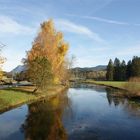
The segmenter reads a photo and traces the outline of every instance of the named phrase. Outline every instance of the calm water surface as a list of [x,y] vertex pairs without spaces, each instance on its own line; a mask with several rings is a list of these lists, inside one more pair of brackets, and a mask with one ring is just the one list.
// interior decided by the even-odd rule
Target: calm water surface
[[70,88],[65,95],[65,93],[58,96],[54,98],[49,101],[45,100],[27,105],[25,105],[4,113],[0,115],[0,140],[54,140],[108,140],[140,140],[140,102],[135,100],[127,100],[129,99],[115,97],[114,95],[123,92],[113,89],[109,89],[104,87],[94,86],[90,86],[86,87],[81,85],[81,87],[77,88]]

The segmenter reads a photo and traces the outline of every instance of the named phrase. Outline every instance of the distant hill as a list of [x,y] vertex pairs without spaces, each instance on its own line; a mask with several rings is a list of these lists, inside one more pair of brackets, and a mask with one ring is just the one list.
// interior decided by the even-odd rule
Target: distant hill
[[[86,71],[99,71],[106,70],[107,66],[105,65],[99,65],[95,67],[85,67],[83,68],[79,67],[73,68],[73,70]],[[9,72],[12,73],[19,73],[26,70],[26,66],[24,65],[19,65],[11,71]]]
[[75,72],[75,70],[88,72],[91,71],[102,71],[106,70],[107,66],[105,65],[99,65],[95,67],[86,67],[82,68],[78,67],[71,69],[74,70]]
[[[78,79],[76,78],[87,79],[101,80],[105,80],[106,78],[106,70],[107,66],[105,65],[97,65],[99,66],[91,67],[86,67],[82,68],[78,67],[72,69],[72,72],[71,79]],[[18,66],[11,71],[12,72],[7,73],[7,75],[13,75],[13,76],[17,74],[15,73],[20,73],[26,71],[27,69],[25,65],[18,65]]]
[[73,68],[72,71],[71,80],[76,79],[88,79],[101,80],[105,80],[106,78],[106,70],[107,66],[105,65],[99,65],[95,67],[91,67],[79,68],[81,67]]
[[14,74],[22,72],[26,70],[26,66],[24,65],[19,65],[11,71],[9,72],[13,74]]

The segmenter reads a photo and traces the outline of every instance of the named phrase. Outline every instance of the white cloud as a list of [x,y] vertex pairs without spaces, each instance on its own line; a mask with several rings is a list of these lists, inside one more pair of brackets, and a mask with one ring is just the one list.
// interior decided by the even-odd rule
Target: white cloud
[[132,56],[136,55],[140,55],[140,44],[133,46],[123,49],[120,50],[122,51],[117,52],[117,55],[122,56],[132,55]]
[[17,35],[22,34],[26,35],[34,33],[34,29],[31,27],[26,26],[21,24],[9,17],[5,16],[0,16],[0,33],[9,33],[16,34]]
[[55,21],[56,25],[60,30],[64,31],[78,34],[87,36],[92,39],[98,42],[104,42],[104,39],[103,39],[99,36],[100,35],[92,31],[87,27],[82,25],[76,24],[68,20],[60,19],[56,19]]
[[18,51],[18,52],[14,50],[14,48],[15,47],[10,47],[13,48],[13,49],[12,51],[9,46],[9,49],[8,47],[6,48],[5,48],[2,54],[5,58],[6,56],[6,61],[3,65],[3,70],[7,71],[8,73],[10,71],[18,65],[22,64],[21,61],[23,57],[24,59],[26,54],[25,51]]
[[118,21],[104,18],[102,18],[94,16],[83,16],[71,14],[65,14],[65,15],[73,17],[77,17],[85,19],[95,20],[101,22],[112,24],[121,25],[130,25],[139,26],[139,24],[130,24],[126,22]]
[[96,20],[99,21],[112,24],[125,25],[130,25],[128,23],[124,22],[117,21],[113,20],[107,19],[102,18],[93,16],[94,17],[90,16],[83,16],[83,18]]

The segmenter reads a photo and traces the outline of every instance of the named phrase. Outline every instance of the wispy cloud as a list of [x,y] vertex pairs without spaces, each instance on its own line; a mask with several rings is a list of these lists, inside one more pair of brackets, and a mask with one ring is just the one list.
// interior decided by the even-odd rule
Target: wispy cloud
[[74,17],[86,19],[95,20],[101,22],[112,24],[121,25],[127,25],[140,26],[140,24],[132,24],[125,22],[113,20],[99,17],[93,16],[83,16],[71,14],[66,14],[64,15]]
[[64,31],[78,34],[87,36],[88,37],[98,42],[104,42],[104,39],[101,38],[99,34],[94,32],[87,27],[82,25],[76,24],[68,20],[60,19],[56,19],[55,21],[56,25],[60,30]]
[[28,35],[34,33],[34,28],[30,27],[24,25],[19,23],[13,19],[7,16],[0,16],[0,33],[11,33],[17,35],[21,34]]
[[134,26],[140,26],[140,24],[134,24]]
[[117,52],[117,55],[122,56],[134,55],[132,56],[136,55],[140,55],[140,44],[133,46],[123,49],[120,50],[122,51]]

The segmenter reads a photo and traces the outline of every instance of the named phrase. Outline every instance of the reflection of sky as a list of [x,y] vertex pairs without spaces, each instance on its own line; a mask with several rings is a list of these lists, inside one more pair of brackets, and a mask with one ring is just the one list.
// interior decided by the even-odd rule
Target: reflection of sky
[[[67,103],[64,107],[63,120],[63,124],[66,131],[70,138],[70,139],[75,140],[83,139],[83,138],[91,140],[96,138],[108,140],[109,139],[117,140],[122,139],[132,140],[132,139],[136,140],[140,140],[140,132],[139,134],[140,126],[140,116],[136,116],[135,114],[138,113],[138,104],[132,105],[128,100],[123,98],[125,102],[118,98],[118,104],[116,107],[114,104],[115,100],[111,99],[113,104],[109,105],[107,97],[111,96],[106,96],[106,92],[104,88],[100,90],[96,87],[91,89],[85,88],[77,89],[71,88],[68,92],[68,98]],[[24,139],[24,134],[20,131],[21,126],[25,121],[28,109],[26,105],[12,110],[7,112],[0,115],[0,140],[19,140]],[[45,130],[42,130],[42,134],[46,133]],[[62,105],[65,100],[62,100]],[[32,127],[29,124],[28,127]],[[49,111],[53,111],[53,109]],[[46,118],[47,120],[47,115]]]
[[106,132],[106,137],[108,137],[110,134],[113,139],[115,135],[117,135],[121,138],[122,133],[129,135],[128,133],[130,132],[130,139],[135,133],[136,138],[140,136],[138,130],[140,130],[140,118],[136,118],[130,113],[125,109],[126,105],[127,104],[122,104],[122,103],[117,106],[113,105],[115,104],[109,105],[108,101],[106,97],[106,91],[100,92],[94,90],[80,89],[70,89],[68,93],[68,96],[71,103],[70,109],[66,112],[71,111],[69,115],[70,116],[64,116],[63,119],[64,125],[69,135],[73,137],[75,135],[86,135],[90,132],[98,133],[99,135],[104,136]]
[[20,132],[21,124],[23,124],[24,123],[26,114],[27,114],[27,106],[25,105],[16,109],[14,109],[5,113],[1,115],[0,116],[0,139],[5,138],[3,139],[7,139],[9,138],[10,140],[13,138],[11,137],[13,134],[15,139],[15,135],[14,134],[18,135],[22,135],[18,133],[22,133]]

